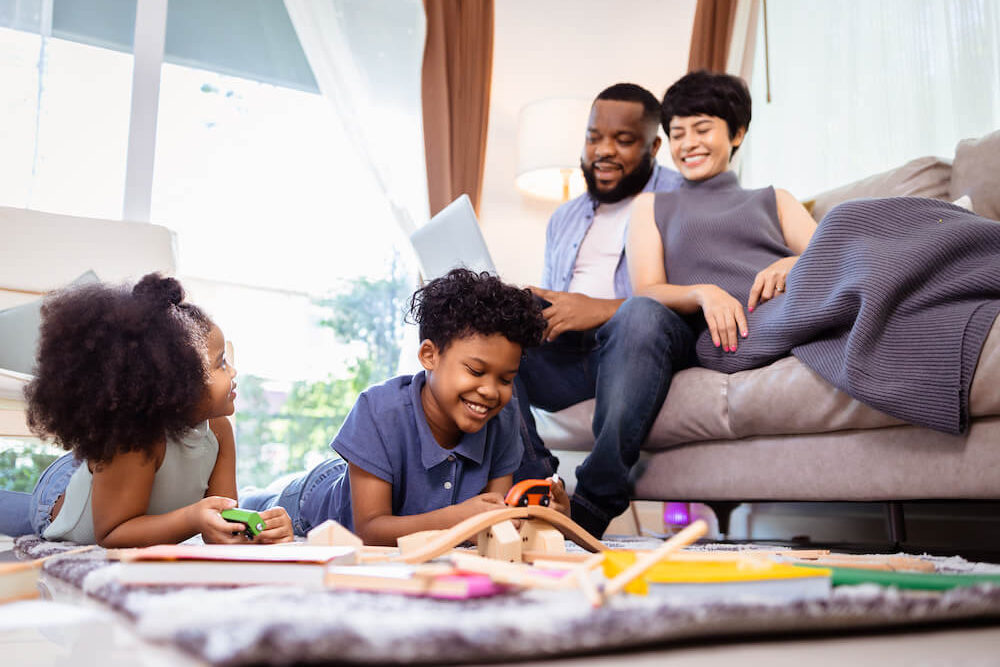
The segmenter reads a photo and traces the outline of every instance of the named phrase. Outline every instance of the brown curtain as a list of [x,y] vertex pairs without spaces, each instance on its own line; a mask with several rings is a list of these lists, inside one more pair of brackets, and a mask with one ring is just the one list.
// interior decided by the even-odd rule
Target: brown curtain
[[697,0],[697,4],[692,32],[688,68],[689,72],[704,69],[715,72],[724,73],[726,69],[729,47],[738,0]]
[[430,212],[433,216],[461,193],[467,193],[478,212],[483,179],[491,82],[494,20],[494,0],[423,0],[428,24],[422,74],[422,102],[425,150]]

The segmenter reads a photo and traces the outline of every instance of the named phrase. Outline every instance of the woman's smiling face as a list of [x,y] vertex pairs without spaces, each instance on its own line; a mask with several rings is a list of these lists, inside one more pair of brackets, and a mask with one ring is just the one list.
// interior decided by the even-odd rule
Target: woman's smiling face
[[671,156],[677,168],[684,178],[693,181],[702,181],[724,172],[728,167],[733,149],[741,144],[745,135],[745,128],[739,128],[734,137],[730,137],[728,125],[722,118],[706,115],[698,115],[685,117],[675,116],[670,119],[668,129],[668,137]]

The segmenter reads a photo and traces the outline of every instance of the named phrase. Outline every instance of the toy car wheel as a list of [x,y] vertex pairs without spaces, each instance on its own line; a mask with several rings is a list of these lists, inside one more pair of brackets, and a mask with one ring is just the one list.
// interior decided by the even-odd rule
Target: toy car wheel
[[517,506],[521,507],[525,507],[529,505],[529,500],[527,496],[526,495],[521,497],[518,501]]
[[550,502],[550,498],[547,496],[543,496],[540,500],[539,504],[542,506],[549,506]]

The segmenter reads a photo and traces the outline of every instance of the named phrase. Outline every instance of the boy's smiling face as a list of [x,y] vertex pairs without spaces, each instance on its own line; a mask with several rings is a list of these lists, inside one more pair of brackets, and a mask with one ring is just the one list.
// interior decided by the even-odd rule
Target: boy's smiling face
[[427,380],[421,392],[422,406],[432,433],[439,444],[448,448],[454,447],[465,433],[476,433],[510,401],[513,393],[513,382],[518,370],[522,353],[522,347],[500,334],[474,334],[455,338],[442,352],[431,340],[423,340],[418,354],[421,364],[427,372]]

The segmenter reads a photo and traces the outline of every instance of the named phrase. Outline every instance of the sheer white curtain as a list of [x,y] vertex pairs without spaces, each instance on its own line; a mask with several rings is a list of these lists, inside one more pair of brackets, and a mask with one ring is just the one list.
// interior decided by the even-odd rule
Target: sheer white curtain
[[426,22],[422,0],[395,0],[391,2],[371,2],[367,0],[284,0],[287,10],[322,94],[330,101],[353,140],[358,153],[368,161],[357,167],[370,169],[390,204],[401,230],[407,235],[428,217],[427,191],[421,113],[421,70],[426,31]]
[[742,173],[744,187],[781,186],[803,199],[872,174],[893,168],[919,156],[935,155],[951,159],[959,139],[981,136],[1000,127],[1000,3],[995,0],[843,0],[836,2],[766,0],[772,102],[766,103],[763,26],[759,31],[751,87],[755,104]]

